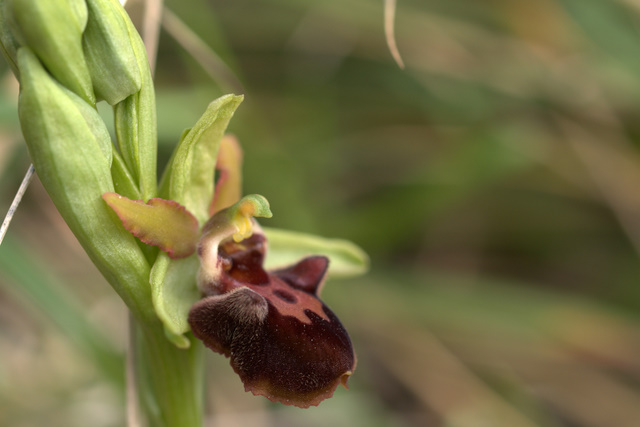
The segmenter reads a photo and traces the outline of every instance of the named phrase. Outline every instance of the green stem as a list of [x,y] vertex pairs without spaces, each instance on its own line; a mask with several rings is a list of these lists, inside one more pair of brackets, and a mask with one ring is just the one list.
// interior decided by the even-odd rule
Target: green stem
[[203,360],[203,348],[200,342],[190,336],[191,345],[189,349],[181,350],[167,340],[162,326],[159,322],[152,325],[138,324],[131,330],[135,330],[134,345],[129,351],[134,351],[135,376],[138,392],[139,412],[149,427],[201,427],[203,422],[204,367]]

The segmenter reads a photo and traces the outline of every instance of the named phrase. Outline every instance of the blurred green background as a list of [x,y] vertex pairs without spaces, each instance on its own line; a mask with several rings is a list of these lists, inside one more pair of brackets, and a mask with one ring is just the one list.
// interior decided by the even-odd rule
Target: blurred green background
[[[311,2],[288,0],[165,0],[171,12],[160,34],[156,72],[161,164],[167,160],[183,129],[192,126],[213,98],[232,91],[247,96],[229,127],[245,148],[245,192],[265,194],[275,215],[268,225],[354,240],[371,255],[372,271],[361,278],[331,281],[322,295],[350,331],[358,356],[358,368],[347,391],[339,389],[333,398],[310,410],[285,407],[246,394],[224,357],[210,355],[208,409],[210,426],[275,426],[638,427],[640,421],[640,3],[633,0],[399,0],[396,18],[396,41],[407,68],[396,66],[385,42],[382,1],[350,0]],[[122,362],[127,334],[125,308],[81,251],[37,181],[31,185],[0,251],[0,426],[119,426],[124,424]],[[29,163],[16,118],[17,86],[3,64],[0,98],[0,210],[4,215]],[[228,68],[210,54],[215,51]]]

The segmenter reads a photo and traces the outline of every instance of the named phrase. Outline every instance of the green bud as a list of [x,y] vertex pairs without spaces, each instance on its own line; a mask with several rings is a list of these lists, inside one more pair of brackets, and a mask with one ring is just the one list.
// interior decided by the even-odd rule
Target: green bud
[[142,80],[140,90],[114,106],[114,117],[116,130],[117,142],[124,161],[134,180],[138,184],[142,198],[146,201],[157,195],[157,124],[155,94],[152,77],[144,45],[136,29],[124,10],[120,9],[126,23],[128,32]]
[[133,47],[127,24],[128,17],[117,0],[87,0],[89,12],[88,22],[83,36],[83,48],[93,83],[93,87],[98,98],[106,100],[109,104],[114,105],[140,90],[141,84],[141,74]]
[[22,129],[30,155],[39,177],[57,208],[93,262],[136,315],[147,320],[154,318],[148,281],[151,268],[134,239],[121,225],[118,219],[101,197],[103,193],[114,191],[111,175],[110,162],[104,152],[109,136],[105,129],[99,131],[99,114],[76,95],[62,86],[49,75],[35,55],[27,48],[23,47],[18,50],[17,58],[21,77],[21,90],[19,100],[19,113]]
[[85,0],[69,0],[72,11],[79,27],[84,31],[87,25],[88,19],[88,12],[87,5]]
[[93,92],[91,79],[82,48],[82,36],[83,28],[81,20],[81,10],[77,5],[77,0],[7,0],[10,13],[8,20],[13,28],[13,33],[20,45],[28,47],[36,54],[55,78],[90,104],[95,104],[95,96]]

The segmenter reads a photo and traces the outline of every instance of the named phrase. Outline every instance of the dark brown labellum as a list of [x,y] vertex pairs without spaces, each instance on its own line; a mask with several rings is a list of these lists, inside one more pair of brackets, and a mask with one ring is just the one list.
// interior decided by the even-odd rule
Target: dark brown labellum
[[262,267],[265,244],[263,235],[256,234],[240,243],[229,242],[220,246],[218,256],[228,261],[219,264],[226,267],[217,282],[203,288],[215,290],[191,308],[189,319],[194,335],[203,341],[207,347],[230,358],[231,365],[245,385],[245,389],[274,401],[305,408],[314,405],[331,396],[339,384],[345,384],[355,368],[356,361],[351,342],[347,332],[333,312],[318,297],[318,291],[324,281],[329,259],[319,256],[305,258],[294,266],[271,273],[265,272]]

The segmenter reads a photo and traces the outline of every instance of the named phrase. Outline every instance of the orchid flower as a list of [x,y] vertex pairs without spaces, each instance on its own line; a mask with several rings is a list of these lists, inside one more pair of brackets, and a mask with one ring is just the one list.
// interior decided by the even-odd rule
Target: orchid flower
[[[231,365],[245,385],[245,390],[280,403],[306,408],[332,396],[339,383],[345,386],[356,365],[356,358],[349,335],[337,317],[318,297],[329,269],[329,258],[322,255],[306,256],[289,266],[267,271],[264,264],[269,248],[268,236],[253,217],[271,217],[268,201],[260,195],[250,195],[223,209],[239,195],[241,152],[235,139],[225,138],[220,146],[217,167],[220,176],[210,208],[214,213],[203,226],[199,236],[196,217],[183,206],[174,201],[155,198],[146,203],[130,200],[114,193],[104,194],[104,198],[120,217],[125,227],[144,242],[160,247],[172,259],[186,258],[197,252],[199,267],[196,283],[201,297],[189,308],[188,323],[194,335],[213,351],[229,357]],[[342,252],[350,251],[361,257],[353,248],[342,243]]]

